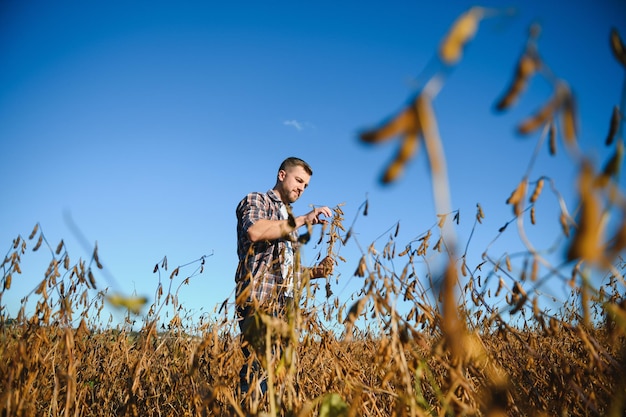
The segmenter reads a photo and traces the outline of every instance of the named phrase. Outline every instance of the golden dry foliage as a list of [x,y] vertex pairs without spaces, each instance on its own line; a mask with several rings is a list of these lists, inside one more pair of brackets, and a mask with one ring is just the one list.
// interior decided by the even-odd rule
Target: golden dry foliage
[[390,139],[400,134],[403,138],[400,147],[393,161],[388,165],[382,178],[382,183],[389,183],[395,181],[401,174],[404,170],[406,165],[415,155],[418,149],[423,129],[420,122],[418,106],[422,107],[423,100],[419,95],[404,109],[397,115],[392,118],[379,128],[361,133],[361,141],[368,143],[376,143]]
[[621,119],[620,111],[618,105],[614,106],[610,121],[609,131],[606,138],[605,142],[607,146],[612,144],[617,134]]
[[529,39],[526,48],[516,64],[515,72],[513,78],[508,87],[496,104],[496,109],[502,111],[510,108],[516,103],[520,96],[526,89],[531,78],[539,69],[541,65],[541,59],[538,54],[536,44],[540,31],[540,26],[536,24],[531,26],[529,33]]
[[549,150],[551,155],[556,154],[556,128],[558,124],[567,148],[573,152],[578,152],[577,145],[578,126],[577,105],[575,96],[567,82],[555,76],[548,65],[540,56],[538,40],[541,28],[537,23],[531,25],[526,45],[515,67],[514,73],[511,81],[495,104],[495,110],[504,111],[510,109],[520,98],[522,94],[527,88],[532,76],[541,76],[553,86],[554,92],[551,98],[541,105],[532,115],[528,116],[517,125],[517,132],[521,135],[528,135],[536,132],[541,129],[549,132]]
[[532,133],[543,127],[548,126],[556,120],[557,116],[560,116],[560,122],[563,134],[566,144],[571,148],[575,148],[577,131],[576,106],[574,97],[569,88],[565,83],[561,82],[557,84],[555,93],[551,99],[532,115],[523,120],[519,125],[517,129],[520,134],[525,135]]
[[477,6],[470,8],[458,17],[444,37],[439,46],[438,56],[445,65],[457,65],[463,56],[463,51],[469,42],[476,36],[481,20],[492,16],[504,14],[512,14],[515,10],[505,9],[507,10],[489,9]]
[[[471,306],[448,297],[442,310],[424,286],[430,279],[417,276],[418,265],[437,251],[427,243],[437,238],[431,229],[415,240],[418,250],[409,245],[402,255],[369,247],[368,254],[375,266],[364,277],[362,292],[347,306],[328,300],[322,307],[311,305],[285,321],[261,314],[256,329],[261,354],[268,351],[273,395],[255,406],[252,415],[340,416],[521,415],[540,413],[554,415],[566,410],[572,415],[603,414],[615,405],[614,388],[619,384],[626,328],[626,303],[620,300],[620,282],[616,277],[593,302],[606,307],[595,327],[573,324],[570,316],[547,315],[533,299],[532,315],[522,329],[508,324],[504,316],[492,311],[481,271],[489,277],[488,261],[474,268],[463,264],[469,281],[464,290],[473,296]],[[229,313],[208,321],[190,321],[172,293],[161,294],[149,311],[174,314],[169,322],[149,313],[140,329],[134,332],[129,324],[113,329],[102,327],[98,315],[106,294],[98,293],[85,304],[84,290],[95,291],[83,274],[48,275],[43,288],[57,290],[64,282],[66,303],[42,291],[35,314],[2,321],[0,374],[5,375],[0,391],[0,408],[4,415],[70,415],[105,416],[118,415],[245,416],[238,390],[238,371],[244,362],[240,340]],[[506,284],[501,277],[499,289],[510,299],[510,314],[524,314],[529,294],[522,281]],[[13,243],[2,267],[14,274],[27,247],[20,236]],[[327,308],[333,317],[346,316],[338,327],[329,330],[315,308]],[[280,357],[274,357],[268,347],[279,339],[289,346]],[[449,265],[447,286],[456,282],[455,268]],[[397,311],[398,299],[409,304],[408,314]],[[392,264],[404,259],[407,265],[396,275]],[[513,260],[506,256],[507,273],[515,272]],[[497,263],[491,263],[491,273],[500,272]],[[440,231],[439,220],[432,228]]]
[[461,59],[463,50],[469,41],[473,39],[478,29],[480,21],[484,16],[486,12],[484,8],[475,6],[465,12],[454,22],[449,31],[443,39],[439,49],[439,57],[446,65],[453,65],[458,63]]
[[611,50],[616,60],[620,63],[626,68],[626,47],[620,35],[616,28],[612,28],[610,32],[610,42]]
[[438,133],[432,103],[438,92],[443,74],[449,66],[457,65],[461,58],[464,48],[474,37],[478,29],[480,21],[486,17],[501,14],[508,12],[477,7],[472,7],[461,15],[451,26],[448,32],[442,40],[438,52],[438,56],[442,64],[441,68],[420,88],[420,92],[410,99],[408,104],[395,115],[391,116],[378,127],[361,132],[360,138],[362,142],[371,144],[389,140],[397,136],[401,136],[401,143],[394,159],[386,168],[381,180],[385,184],[396,181],[403,172],[407,164],[415,155],[422,141],[425,141],[429,163],[435,177],[445,169],[445,165]]
[[567,254],[568,260],[581,259],[590,263],[601,261],[604,254],[604,228],[602,219],[603,215],[603,208],[599,193],[594,184],[594,173],[590,163],[585,163],[581,170],[578,183],[578,190],[580,198],[580,212],[575,235],[570,244]]

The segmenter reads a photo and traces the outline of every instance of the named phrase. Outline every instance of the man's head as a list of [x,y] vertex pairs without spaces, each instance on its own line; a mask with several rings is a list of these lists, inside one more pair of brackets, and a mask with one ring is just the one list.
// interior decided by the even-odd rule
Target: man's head
[[313,172],[308,163],[301,159],[294,157],[289,157],[282,162],[278,171],[276,184],[274,188],[279,193],[281,200],[286,204],[294,203],[302,194],[308,185]]

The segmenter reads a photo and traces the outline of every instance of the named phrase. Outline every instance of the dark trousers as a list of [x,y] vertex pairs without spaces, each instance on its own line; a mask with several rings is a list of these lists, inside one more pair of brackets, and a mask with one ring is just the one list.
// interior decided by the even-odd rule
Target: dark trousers
[[[254,354],[253,350],[259,346],[253,346],[255,341],[247,340],[246,335],[249,331],[251,326],[255,325],[255,311],[251,305],[237,307],[238,322],[242,337],[242,352],[246,360],[239,373],[240,381],[240,391],[243,396],[250,391],[251,384],[256,380],[259,385],[261,395],[265,395],[267,391],[267,381],[263,373],[263,367],[255,355],[250,363],[250,357]],[[286,313],[285,308],[291,308],[293,298],[283,298],[280,303],[281,308],[274,308],[265,312],[276,317],[285,317]],[[278,347],[278,351],[272,345],[272,356],[282,354],[282,346]],[[265,334],[258,334],[255,336],[260,338],[264,345]],[[257,349],[257,354],[265,354],[265,352],[259,352]],[[261,333],[268,329],[263,329]]]
[[251,363],[250,361],[250,357],[252,353],[250,344],[246,344],[244,335],[246,332],[251,320],[253,320],[252,314],[253,314],[252,310],[250,306],[242,307],[238,307],[237,311],[239,326],[242,336],[242,348],[242,352],[246,360],[239,373],[240,383],[240,391],[242,395],[246,395],[250,391],[250,386],[253,382],[256,379],[260,387],[261,395],[265,395],[267,388],[267,382],[264,376],[263,377],[262,367],[255,355]]

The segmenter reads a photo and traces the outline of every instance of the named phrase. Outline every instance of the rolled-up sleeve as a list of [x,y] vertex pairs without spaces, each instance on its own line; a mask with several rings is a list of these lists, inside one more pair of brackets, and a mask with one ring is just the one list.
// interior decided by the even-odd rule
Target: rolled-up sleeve
[[239,205],[237,211],[238,218],[240,219],[242,231],[246,233],[249,228],[260,219],[271,217],[268,214],[268,205],[263,193],[251,193],[244,198]]

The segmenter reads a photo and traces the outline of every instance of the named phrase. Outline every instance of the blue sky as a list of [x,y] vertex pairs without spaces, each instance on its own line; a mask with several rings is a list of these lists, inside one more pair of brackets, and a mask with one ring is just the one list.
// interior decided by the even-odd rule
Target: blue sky
[[[73,260],[90,257],[64,219],[66,211],[93,245],[97,240],[101,261],[125,293],[153,294],[158,280],[152,267],[166,255],[171,269],[207,255],[205,271],[179,292],[179,301],[194,314],[209,313],[233,293],[236,258],[235,206],[247,192],[271,189],[279,163],[287,156],[300,156],[315,169],[309,189],[293,209],[298,215],[313,205],[343,205],[347,227],[357,215],[360,204],[369,199],[369,216],[357,218],[354,240],[339,253],[348,260],[337,268],[338,284],[333,280],[333,292],[345,301],[362,283],[352,276],[362,251],[381,235],[381,249],[398,220],[401,226],[397,242],[401,247],[437,222],[423,149],[398,182],[384,188],[378,179],[397,148],[397,140],[377,146],[363,146],[357,139],[360,130],[374,126],[400,109],[419,86],[419,76],[428,65],[454,19],[474,4],[464,1],[434,2],[405,1],[289,2],[42,1],[22,2],[8,0],[0,5],[0,174],[3,198],[0,220],[0,243],[8,250],[17,234],[26,237],[38,221],[53,247],[63,238]],[[457,235],[462,245],[469,239],[477,202],[487,217],[472,236],[470,255],[477,259],[513,214],[505,201],[522,177],[531,158],[538,135],[523,139],[514,134],[515,124],[542,104],[551,92],[549,84],[535,79],[517,106],[505,114],[495,114],[493,104],[507,86],[533,20],[542,23],[539,51],[554,73],[569,82],[578,100],[581,146],[600,164],[611,151],[603,146],[613,105],[618,104],[625,73],[612,56],[608,44],[609,28],[616,27],[626,37],[626,2],[622,0],[578,1],[540,1],[484,2],[482,6],[517,7],[514,17],[485,19],[434,103],[448,164],[452,207],[462,213]],[[29,250],[23,259],[22,271],[3,300],[14,312],[21,298],[42,280],[50,255]],[[570,198],[576,168],[562,149],[555,158],[542,151],[531,176],[550,175]],[[558,213],[550,206],[537,210],[540,225],[529,232],[539,246],[549,246],[559,234]],[[521,248],[514,229],[490,248],[497,253]],[[304,249],[305,263],[310,264],[321,249],[312,243]],[[99,273],[101,288],[110,284]],[[565,285],[555,283],[555,293]]]

